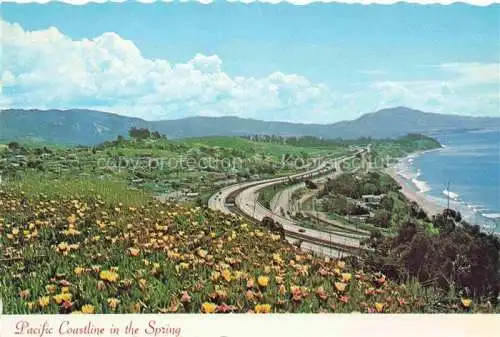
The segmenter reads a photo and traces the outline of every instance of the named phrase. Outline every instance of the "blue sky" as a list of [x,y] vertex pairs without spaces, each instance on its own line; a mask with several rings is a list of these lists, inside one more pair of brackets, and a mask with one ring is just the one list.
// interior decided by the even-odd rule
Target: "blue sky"
[[[287,120],[305,122],[331,122],[353,118],[380,108],[403,105],[428,111],[469,115],[498,115],[499,6],[478,7],[461,4],[446,6],[426,6],[403,4],[386,6],[374,5],[315,4],[306,6],[255,4],[248,5],[217,2],[210,5],[194,3],[113,3],[72,6],[60,3],[19,5],[6,3],[2,5],[3,28],[3,106],[53,108],[83,107],[100,109],[148,119],[165,119],[196,115],[233,115],[270,120]],[[12,29],[14,38],[4,38]],[[30,31],[39,31],[35,41]]]

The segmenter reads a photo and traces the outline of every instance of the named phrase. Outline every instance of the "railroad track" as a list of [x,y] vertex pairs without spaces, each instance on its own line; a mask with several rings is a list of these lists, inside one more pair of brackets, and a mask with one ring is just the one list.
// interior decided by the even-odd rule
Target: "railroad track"
[[[319,239],[303,233],[288,230],[284,230],[285,237],[312,244],[342,252],[350,255],[354,254],[357,255],[361,249],[357,247],[335,243],[331,241]],[[233,214],[238,215],[245,219],[248,222],[252,223],[256,225],[260,225],[260,222],[253,218],[248,215],[242,211],[236,206],[229,206],[230,209]]]

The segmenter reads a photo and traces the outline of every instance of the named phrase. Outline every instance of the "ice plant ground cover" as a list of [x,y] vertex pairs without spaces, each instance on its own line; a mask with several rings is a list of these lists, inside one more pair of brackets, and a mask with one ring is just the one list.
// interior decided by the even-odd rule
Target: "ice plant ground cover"
[[194,208],[152,201],[135,205],[126,205],[105,201],[98,196],[74,198],[47,196],[42,193],[28,195],[4,186],[0,191],[0,269],[1,281],[0,294],[6,314],[46,313],[199,313],[243,313],[328,312],[348,313],[353,312],[394,313],[399,312],[491,312],[496,310],[489,305],[456,296],[445,305],[441,303],[442,294],[432,288],[426,288],[416,282],[396,284],[380,273],[366,273],[353,267],[344,261],[313,256],[281,241],[280,237],[234,216],[228,216],[203,208]]

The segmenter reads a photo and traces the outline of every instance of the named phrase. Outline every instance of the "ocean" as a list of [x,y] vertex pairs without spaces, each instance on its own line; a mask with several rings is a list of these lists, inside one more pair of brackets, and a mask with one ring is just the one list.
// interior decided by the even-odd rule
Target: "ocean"
[[399,162],[396,168],[400,175],[411,182],[414,188],[424,194],[426,198],[445,207],[449,199],[450,207],[460,211],[464,219],[471,223],[480,225],[485,231],[500,232],[500,130],[470,130],[468,131],[452,131],[430,134],[444,146],[440,149],[412,155]]

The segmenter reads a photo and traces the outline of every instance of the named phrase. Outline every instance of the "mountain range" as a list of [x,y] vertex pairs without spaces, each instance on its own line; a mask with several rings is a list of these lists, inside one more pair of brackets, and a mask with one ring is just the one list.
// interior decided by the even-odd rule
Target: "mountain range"
[[389,108],[366,114],[354,120],[328,124],[307,124],[283,122],[273,122],[235,117],[194,117],[172,120],[148,121],[100,111],[79,109],[59,110],[35,110],[9,109],[0,111],[0,141],[26,141],[48,143],[83,145],[90,145],[113,139],[120,135],[127,136],[130,127],[146,128],[165,134],[169,138],[178,138],[212,136],[238,136],[262,134],[288,136],[313,136],[333,139],[337,138],[352,139],[363,137],[380,138],[392,138],[411,133],[422,133],[427,134],[443,130],[464,129],[500,128],[500,117],[476,117],[431,113],[403,107]]

